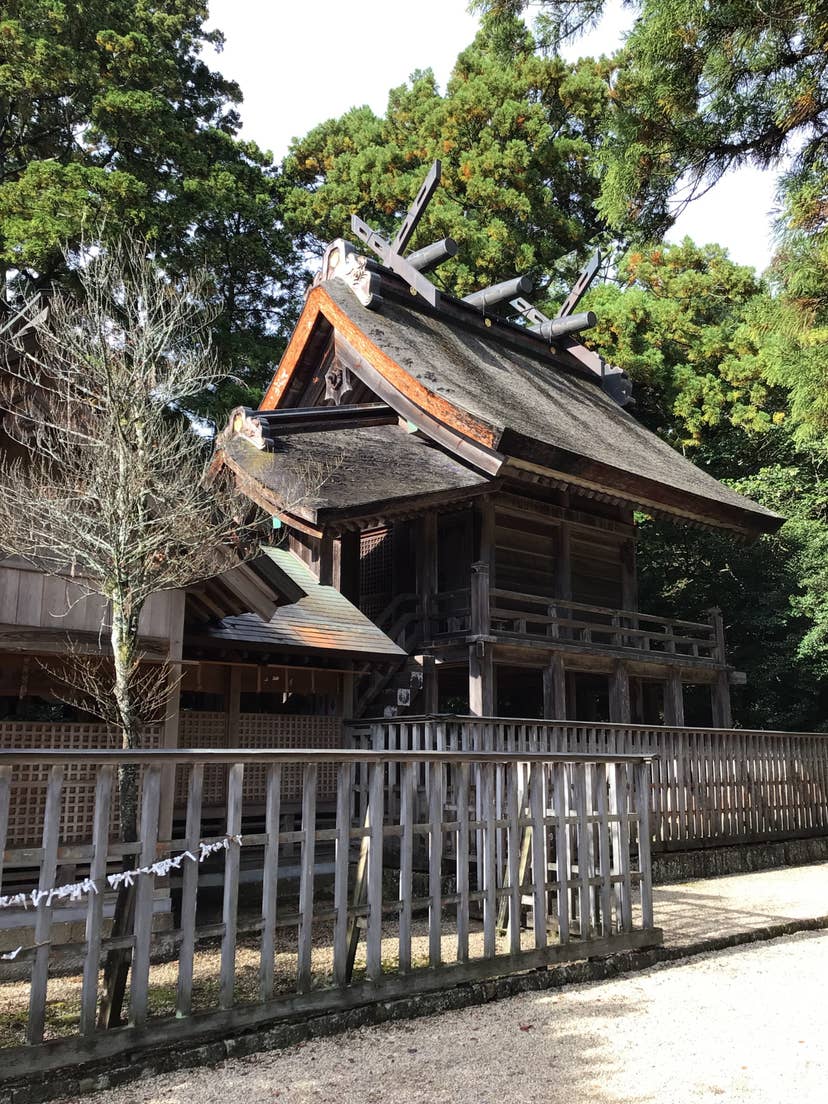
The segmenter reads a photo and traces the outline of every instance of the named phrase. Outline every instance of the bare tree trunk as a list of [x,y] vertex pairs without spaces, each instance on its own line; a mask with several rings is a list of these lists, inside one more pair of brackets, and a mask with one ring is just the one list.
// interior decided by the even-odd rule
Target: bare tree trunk
[[[135,662],[138,631],[138,616],[128,614],[121,599],[117,597],[113,600],[111,641],[113,654],[114,676],[113,693],[121,720],[122,746],[126,749],[138,748],[141,742],[141,733],[130,685]],[[131,955],[128,949],[116,949],[109,952],[105,961],[101,1001],[98,1020],[98,1028],[109,1029],[119,1026],[121,1022]],[[127,843],[138,840],[138,810],[139,772],[135,766],[121,764],[118,773],[121,841]],[[133,934],[136,886],[121,884],[118,890],[112,924],[112,938]],[[135,856],[124,856],[124,870],[133,866]]]

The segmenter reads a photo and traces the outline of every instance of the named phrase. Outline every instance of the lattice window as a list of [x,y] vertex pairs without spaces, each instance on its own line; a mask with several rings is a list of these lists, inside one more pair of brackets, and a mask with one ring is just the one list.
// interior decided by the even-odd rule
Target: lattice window
[[392,596],[393,548],[393,531],[386,528],[362,534],[360,542],[360,608],[369,618],[376,619],[388,605]]
[[[226,715],[222,712],[186,711],[179,715],[179,748],[223,749],[228,747]],[[207,807],[225,804],[227,791],[227,767],[223,765],[208,766],[204,768],[202,799],[203,805]],[[179,766],[176,772],[176,785],[175,798],[177,807],[186,807],[188,769]]]
[[[245,748],[309,748],[332,749],[344,746],[341,719],[334,717],[249,714],[240,714],[239,746]],[[266,767],[248,765],[245,770],[244,795],[247,800],[261,802],[265,800]],[[301,800],[302,790],[302,764],[290,764],[283,767],[281,791],[283,801]],[[317,799],[334,798],[336,791],[337,765],[331,764],[320,764],[318,770]]]
[[[255,749],[334,748],[343,746],[342,724],[340,717],[276,714],[242,713],[239,718],[238,736],[234,740],[235,747]],[[192,712],[181,715],[180,744],[181,748],[228,748],[225,714]],[[227,794],[227,768],[223,766],[207,766],[204,772],[203,803],[205,807],[224,806]],[[264,803],[267,767],[247,764],[245,768],[243,798],[247,803]],[[301,801],[302,766],[290,764],[282,769],[282,801]],[[321,764],[319,768],[317,799],[329,799],[335,797],[337,770],[335,764]],[[178,768],[176,780],[176,805],[181,809],[185,808],[187,796],[187,770]]]
[[[89,750],[118,749],[119,735],[102,724],[0,721],[0,749],[44,749]],[[25,764],[13,768],[7,847],[38,846],[42,837],[49,767]],[[70,764],[65,768],[61,810],[60,835],[62,843],[85,842],[90,838],[93,826],[96,767],[92,764]],[[144,735],[144,746],[150,748],[160,746],[160,729],[154,725]],[[113,794],[112,834],[117,834],[118,800],[117,787]]]

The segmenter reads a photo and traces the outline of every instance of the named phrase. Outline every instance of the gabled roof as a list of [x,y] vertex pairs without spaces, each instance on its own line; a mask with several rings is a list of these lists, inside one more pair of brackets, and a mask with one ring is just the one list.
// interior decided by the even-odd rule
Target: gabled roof
[[309,654],[339,652],[359,660],[378,660],[394,662],[403,658],[406,654],[334,587],[321,585],[309,568],[293,553],[284,549],[267,549],[256,563],[263,574],[272,572],[272,577],[279,580],[279,591],[289,590],[295,597],[277,607],[268,621],[252,613],[241,613],[210,622],[187,635],[190,642]]
[[281,427],[271,422],[272,436],[270,448],[261,451],[242,436],[230,437],[225,444],[225,462],[241,478],[243,487],[266,508],[274,508],[280,503],[318,527],[328,520],[385,513],[392,502],[398,512],[408,500],[428,498],[444,501],[463,497],[487,485],[488,479],[397,424],[341,429],[333,418],[331,427],[318,426],[314,432],[277,432]]
[[[381,299],[368,310],[345,279],[329,278],[312,289],[280,365],[258,411],[248,413],[247,428],[236,434],[231,425],[219,440],[220,453],[252,486],[257,483],[278,495],[283,463],[296,464],[299,458],[341,448],[341,470],[322,489],[314,508],[318,520],[385,498],[387,503],[412,494],[473,487],[474,477],[545,481],[630,507],[753,535],[778,528],[783,519],[719,482],[644,427],[603,390],[601,378],[578,358],[589,353],[570,339],[550,346],[537,335],[442,293],[438,311],[430,307],[394,274],[381,268]],[[336,401],[382,407],[435,446],[430,451],[387,422],[370,430],[355,427],[335,434],[335,405],[318,411],[321,419],[305,436],[295,426],[277,447],[280,414],[309,415],[326,401],[326,373],[332,365],[340,385],[343,371],[349,375],[350,396]],[[268,423],[267,440],[259,432],[257,460],[234,437],[255,436],[257,420]],[[393,464],[400,478],[374,470]]]

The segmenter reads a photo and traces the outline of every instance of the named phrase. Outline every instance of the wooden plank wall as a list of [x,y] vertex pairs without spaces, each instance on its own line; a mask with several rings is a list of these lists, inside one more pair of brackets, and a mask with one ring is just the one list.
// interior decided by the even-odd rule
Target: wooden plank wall
[[[0,561],[0,626],[36,628],[65,632],[74,630],[96,633],[109,627],[107,604],[102,597],[85,595],[81,586],[70,578],[48,576],[18,560]],[[139,630],[143,636],[156,639],[169,639],[172,629],[174,601],[171,592],[150,596],[139,620]]]

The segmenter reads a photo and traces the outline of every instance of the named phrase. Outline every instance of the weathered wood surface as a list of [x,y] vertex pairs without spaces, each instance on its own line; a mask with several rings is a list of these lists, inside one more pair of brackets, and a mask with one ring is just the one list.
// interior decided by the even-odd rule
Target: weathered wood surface
[[664,618],[632,610],[588,604],[546,594],[534,594],[490,586],[487,565],[474,564],[470,587],[435,593],[430,603],[434,615],[430,627],[435,637],[483,635],[506,642],[517,637],[553,647],[586,644],[600,649],[611,648],[625,652],[684,656],[704,667],[722,665],[725,661],[724,640],[720,621],[712,613],[710,622],[694,622]]
[[[450,746],[466,752],[481,746],[519,756],[535,751],[566,756],[592,755],[620,762],[624,756],[649,756],[652,760],[646,794],[651,846],[660,851],[810,837],[828,833],[828,735],[816,733],[786,733],[724,729],[692,729],[620,724],[596,724],[558,720],[544,721],[440,716],[429,724],[425,718],[395,718],[350,727],[354,746],[381,752],[389,739],[399,752],[437,747],[435,742],[420,742],[420,734],[441,732]],[[631,828],[633,842],[638,841],[637,826]]]
[[[416,739],[440,746],[440,751],[336,751],[338,796],[335,818],[317,802],[323,753],[304,750],[263,753],[190,751],[100,752],[96,766],[94,835],[74,852],[89,863],[62,867],[61,817],[64,803],[72,799],[64,778],[78,762],[91,763],[88,752],[0,752],[0,780],[15,767],[36,763],[50,774],[41,847],[5,851],[6,868],[24,889],[27,876],[44,893],[89,874],[99,891],[87,901],[86,941],[65,949],[84,960],[82,1015],[74,1030],[78,1056],[126,1051],[152,1033],[153,954],[158,945],[153,928],[153,900],[157,882],[181,886],[181,928],[165,937],[178,945],[177,1017],[164,1020],[169,1037],[188,1037],[191,1022],[246,1024],[254,1008],[276,1020],[285,1009],[346,1007],[393,992],[416,993],[465,980],[536,968],[565,959],[598,955],[661,939],[650,918],[646,932],[617,906],[611,891],[621,883],[644,892],[650,881],[616,823],[645,824],[647,759],[452,750],[460,736],[442,723],[425,722]],[[116,939],[106,938],[102,921],[107,872],[120,868],[124,847],[110,843],[108,833],[115,769],[126,761],[141,767],[141,841],[134,846],[137,896],[133,931]],[[46,996],[50,975],[66,958],[53,938],[65,902],[45,897],[36,911],[36,946],[21,951],[14,963],[31,965],[31,1002],[27,1037],[33,1066],[68,1046],[44,1041],[49,1032]],[[98,1030],[96,1019],[98,965],[115,945],[133,950],[128,997],[130,1024],[113,1032]],[[197,890],[201,844],[221,844],[215,860],[224,865],[221,921],[199,924]],[[204,771],[218,762],[228,769],[229,800],[221,836],[202,836]],[[161,778],[173,763],[189,793],[183,838],[162,839]],[[261,918],[241,915],[239,906],[240,869],[254,861],[263,866]],[[236,958],[241,937],[260,941],[257,1000],[236,983]],[[245,773],[255,765],[266,772],[264,832],[259,805],[254,807],[251,833],[245,834]],[[302,801],[288,813],[282,790],[287,763],[301,766]],[[207,981],[193,963],[204,940],[220,941],[219,961]],[[622,767],[639,780],[609,801],[607,778]],[[332,945],[333,961],[320,967],[313,952],[323,931]],[[154,861],[186,853],[180,871],[153,873]],[[427,917],[427,938],[414,947],[415,917]],[[332,857],[333,883],[318,876],[318,863]],[[503,905],[508,915],[508,937],[498,936],[497,917]],[[365,970],[352,965],[363,932],[365,943]],[[574,929],[566,917],[571,891],[577,895]],[[426,856],[425,878],[416,872],[414,857],[421,850]],[[361,803],[355,777],[367,779],[367,801]],[[0,927],[22,909],[1,908]],[[279,882],[279,871],[292,865],[294,882]],[[525,931],[527,902],[532,906],[532,931]]]

